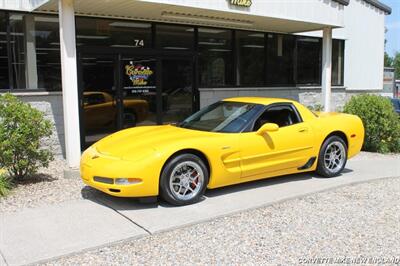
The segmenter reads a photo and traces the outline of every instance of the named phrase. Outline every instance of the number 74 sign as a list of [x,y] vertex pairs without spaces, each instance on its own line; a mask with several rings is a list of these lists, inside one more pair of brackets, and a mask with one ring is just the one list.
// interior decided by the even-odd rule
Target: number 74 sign
[[134,39],[134,46],[137,47],[144,47],[144,40],[142,39]]

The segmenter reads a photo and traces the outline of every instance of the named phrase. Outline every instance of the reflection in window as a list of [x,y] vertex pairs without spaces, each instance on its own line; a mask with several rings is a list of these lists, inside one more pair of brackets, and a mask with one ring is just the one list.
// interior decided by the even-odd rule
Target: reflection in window
[[293,70],[295,39],[296,37],[292,35],[274,34],[267,34],[267,40],[268,44],[267,53],[267,84],[275,86],[276,85],[294,85],[293,75],[294,77]]
[[194,28],[185,26],[165,25],[156,25],[156,48],[170,50],[189,50],[193,49],[194,41]]
[[344,41],[342,40],[333,40],[332,53],[332,85],[343,85],[344,55]]
[[238,54],[237,56],[239,72],[238,79],[238,85],[256,86],[263,85],[264,81],[264,63],[265,59],[264,52],[265,54],[264,45],[264,33],[238,31],[236,33],[236,45]]
[[58,18],[53,16],[26,14],[10,14],[10,25],[11,53],[13,74],[14,88],[19,89],[33,89],[44,88],[48,90],[61,90],[61,72],[59,44],[59,31]]
[[107,19],[87,18],[79,17],[76,19],[77,31],[77,46],[87,45],[88,46],[98,46],[120,48],[147,48],[151,47],[151,23],[147,23],[126,21],[119,21]]
[[0,90],[3,89],[9,89],[8,72],[8,57],[7,51],[6,30],[6,20],[5,13],[0,13]]
[[304,37],[298,37],[297,40],[297,83],[307,85],[316,85],[320,84],[321,76],[321,56],[322,46],[320,38]]
[[229,30],[219,29],[199,28],[198,31],[198,44],[200,56],[199,58],[200,78],[200,85],[204,87],[211,86],[220,86],[233,85],[233,81],[232,46],[232,32]]
[[186,119],[181,123],[179,125],[180,127],[205,131],[216,132],[237,133],[244,129],[248,122],[259,112],[262,107],[262,105],[251,104],[235,102],[220,101],[204,108]]

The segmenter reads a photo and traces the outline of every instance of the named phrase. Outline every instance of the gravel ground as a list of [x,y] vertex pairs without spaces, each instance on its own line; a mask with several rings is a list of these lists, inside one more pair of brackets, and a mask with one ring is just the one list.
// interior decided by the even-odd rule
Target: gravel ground
[[38,174],[23,181],[17,183],[16,186],[6,198],[0,198],[0,213],[13,212],[19,211],[23,208],[31,208],[61,202],[68,200],[82,198],[85,193],[89,193],[90,189],[84,189],[82,195],[81,191],[84,187],[84,185],[80,179],[65,179],[63,176],[63,171],[66,167],[65,160],[57,159],[50,163],[49,167],[44,169],[40,169]]
[[351,159],[352,160],[362,160],[375,159],[379,160],[390,159],[400,159],[400,154],[383,154],[368,152],[362,152],[360,153]]
[[[24,208],[32,208],[76,199],[92,197],[96,191],[84,185],[80,179],[63,179],[63,171],[66,167],[65,161],[60,159],[56,159],[45,169],[40,169],[39,174],[24,181],[17,184],[10,194],[5,198],[0,198],[0,213],[5,213],[16,212]],[[377,159],[377,160],[389,158],[400,158],[400,154],[393,154],[385,155],[374,153],[362,152],[351,160]]]
[[45,265],[168,265],[212,264],[225,265],[252,264],[299,265],[301,259],[326,258],[351,259],[364,258],[391,259],[396,258],[400,263],[400,178],[392,178],[344,187],[331,191],[319,193],[222,218],[209,222],[154,235],[140,239],[105,247],[49,262]]

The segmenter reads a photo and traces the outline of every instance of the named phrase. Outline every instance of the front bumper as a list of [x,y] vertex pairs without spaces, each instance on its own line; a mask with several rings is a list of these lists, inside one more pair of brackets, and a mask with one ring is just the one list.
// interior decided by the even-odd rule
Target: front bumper
[[[110,195],[121,197],[140,197],[157,196],[159,192],[159,173],[158,169],[161,169],[160,163],[157,157],[152,158],[148,158],[135,162],[128,161],[113,157],[103,155],[97,152],[95,148],[91,147],[83,153],[81,160],[80,170],[82,181],[87,185]],[[139,179],[142,181],[134,184],[124,185],[115,184],[115,178],[132,178]],[[96,181],[95,177],[105,178],[114,180],[110,184],[103,181]]]

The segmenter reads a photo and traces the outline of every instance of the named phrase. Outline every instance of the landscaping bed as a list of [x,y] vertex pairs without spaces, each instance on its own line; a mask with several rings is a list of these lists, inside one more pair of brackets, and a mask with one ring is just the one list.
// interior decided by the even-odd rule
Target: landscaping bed
[[6,197],[0,197],[0,213],[20,211],[23,208],[32,208],[44,205],[52,204],[69,200],[82,198],[92,191],[86,187],[79,178],[73,179],[65,179],[63,171],[66,169],[66,165],[65,160],[60,159],[56,159],[49,164],[49,167],[39,169],[39,173],[16,183],[13,188]]

